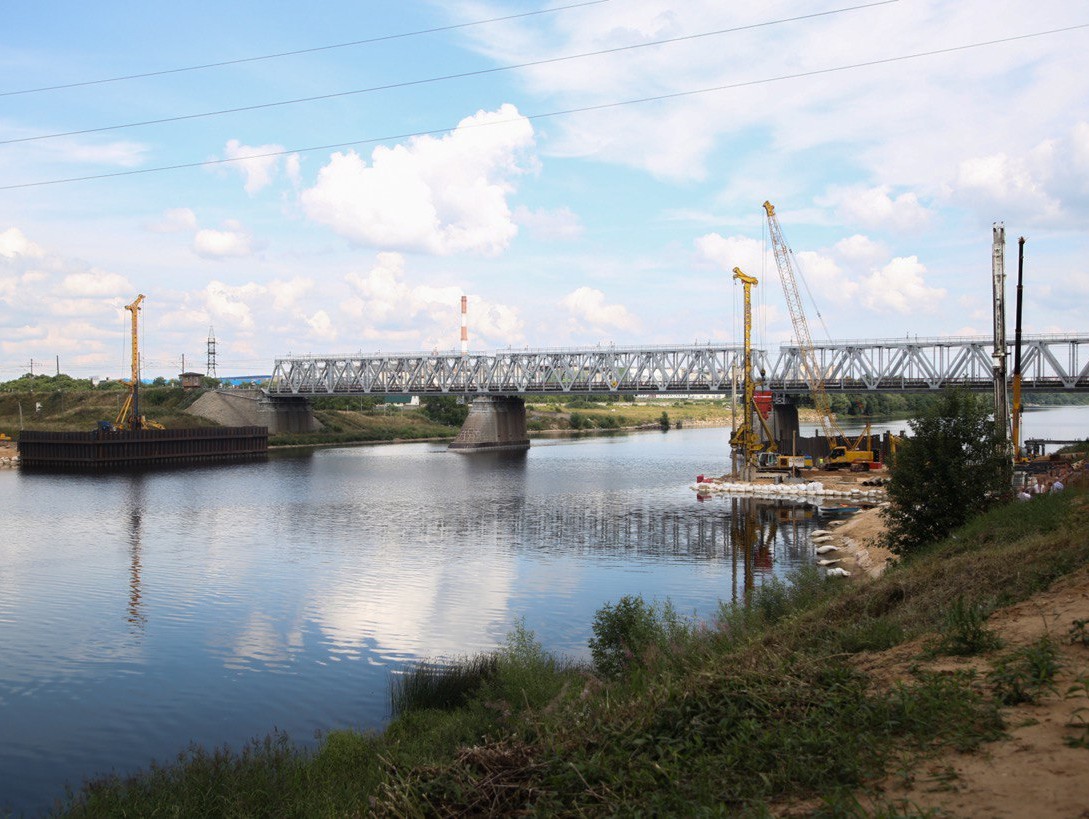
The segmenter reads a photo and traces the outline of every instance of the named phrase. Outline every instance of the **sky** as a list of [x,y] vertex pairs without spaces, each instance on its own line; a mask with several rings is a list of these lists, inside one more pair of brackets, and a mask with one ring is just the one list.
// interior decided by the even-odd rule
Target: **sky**
[[1010,334],[1019,236],[1025,236],[1024,332],[1085,334],[1089,325],[1089,9],[1083,0],[918,0],[725,3],[715,0],[481,0],[330,2],[61,3],[7,3],[0,38],[0,381],[58,369],[78,377],[127,375],[129,305],[142,292],[140,340],[143,377],[205,370],[208,334],[215,335],[217,375],[268,374],[278,356],[452,351],[459,347],[461,295],[468,296],[470,350],[740,343],[742,300],[734,265],[755,276],[755,344],[772,350],[795,336],[771,250],[762,202],[770,199],[796,259],[814,341],[990,334],[992,224],[1005,222]]

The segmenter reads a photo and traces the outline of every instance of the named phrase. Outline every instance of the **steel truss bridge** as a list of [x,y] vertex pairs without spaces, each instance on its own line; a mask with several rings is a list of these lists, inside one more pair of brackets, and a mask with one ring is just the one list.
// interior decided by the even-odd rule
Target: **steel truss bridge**
[[[478,353],[361,354],[342,356],[313,356],[278,358],[266,393],[271,397],[420,395],[500,395],[595,394],[728,395],[733,389],[735,376],[740,377],[744,359],[741,345],[697,345],[672,347],[551,349]],[[954,386],[979,391],[992,390],[993,341],[986,337],[964,337],[829,342],[815,345],[815,353],[829,392],[928,392]],[[1089,335],[1036,335],[1022,339],[1022,390],[1089,392]],[[799,346],[783,345],[774,357],[765,350],[752,350],[752,368],[767,388],[782,394],[808,393]],[[1012,348],[1006,366],[1013,373]]]

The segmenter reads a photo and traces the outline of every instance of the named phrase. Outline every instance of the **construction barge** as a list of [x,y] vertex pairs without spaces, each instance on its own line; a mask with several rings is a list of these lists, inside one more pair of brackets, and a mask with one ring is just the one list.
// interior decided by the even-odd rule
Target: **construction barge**
[[25,430],[19,435],[18,448],[21,468],[73,471],[101,471],[265,459],[268,452],[268,428],[263,426],[172,429],[100,429],[88,432],[60,432],[37,430]]

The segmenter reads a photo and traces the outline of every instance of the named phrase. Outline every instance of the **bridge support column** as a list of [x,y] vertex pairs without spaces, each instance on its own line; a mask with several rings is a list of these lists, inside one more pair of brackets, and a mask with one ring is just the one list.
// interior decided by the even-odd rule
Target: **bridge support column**
[[792,447],[795,437],[799,432],[799,419],[797,405],[790,401],[775,403],[773,407],[772,422],[772,431],[778,444],[780,452],[788,454],[792,452]]
[[450,445],[449,449],[470,452],[475,450],[514,449],[527,449],[530,445],[526,425],[525,402],[516,396],[481,396],[473,399],[468,415],[458,435]]

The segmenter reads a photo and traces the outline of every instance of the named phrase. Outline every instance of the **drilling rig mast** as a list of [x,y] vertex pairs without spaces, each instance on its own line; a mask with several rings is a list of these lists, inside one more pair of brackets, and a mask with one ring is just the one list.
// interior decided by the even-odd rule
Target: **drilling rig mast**
[[[755,402],[755,386],[752,375],[751,334],[752,325],[751,306],[751,288],[759,283],[757,279],[744,273],[739,267],[734,267],[734,279],[742,282],[744,293],[744,321],[743,412],[741,422],[731,435],[730,443],[736,452],[742,455],[746,469],[746,479],[751,479],[751,469],[757,466],[757,454],[766,451],[774,452],[776,448],[773,436]],[[762,441],[753,428],[753,416],[757,417],[766,435]]]

